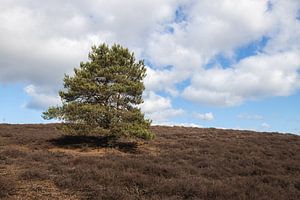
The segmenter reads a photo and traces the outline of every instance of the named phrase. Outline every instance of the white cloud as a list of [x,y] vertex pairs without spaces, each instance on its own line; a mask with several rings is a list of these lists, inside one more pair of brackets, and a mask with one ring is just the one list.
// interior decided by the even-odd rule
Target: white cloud
[[264,50],[269,53],[272,53],[288,51],[294,51],[299,53],[300,35],[300,20],[295,18],[299,17],[300,1],[296,0],[289,0],[285,1],[279,0],[273,0],[272,13],[273,23],[274,25],[269,35],[271,39]]
[[[174,85],[183,80],[192,78],[191,85],[185,88],[183,95],[186,99],[202,104],[207,104],[221,106],[236,106],[247,100],[255,100],[271,96],[288,96],[299,90],[300,46],[300,21],[296,19],[297,11],[300,7],[296,1],[273,1],[272,9],[268,11],[268,1],[241,1],[237,3],[231,1],[213,2],[204,0],[195,2],[188,10],[187,22],[173,25],[174,34],[155,34],[148,50],[149,56],[159,67],[173,65],[172,69],[159,71],[158,82],[166,79],[170,71],[179,78],[167,82],[163,88],[161,84],[155,84],[152,89],[167,91],[171,88],[176,91]],[[225,69],[217,66],[212,69],[205,69],[204,65],[217,54],[221,53],[234,61],[234,50],[238,47],[260,40],[264,36],[269,37],[266,47],[258,54],[244,59]]]
[[174,34],[160,34],[154,33],[153,38],[150,44],[148,53],[156,64],[161,65],[168,65],[172,64],[176,67],[201,67],[199,63],[206,61],[216,54],[222,52],[230,52],[235,48],[241,46],[258,39],[270,29],[273,23],[272,17],[266,12],[268,0],[256,0],[252,1],[246,0],[239,1],[238,3],[230,0],[217,1],[201,0],[188,4],[186,9],[187,21],[179,23],[174,23],[170,25],[174,30]]
[[214,116],[213,113],[209,112],[207,113],[194,113],[195,118],[202,120],[209,121],[214,120]]
[[264,129],[269,129],[271,126],[267,123],[265,122],[261,124],[261,127]]
[[178,91],[174,85],[179,82],[183,81],[186,76],[184,73],[180,74],[179,75],[177,71],[165,69],[163,70],[158,70],[152,69],[148,67],[147,70],[147,75],[144,81],[146,89],[150,91],[165,91],[169,93],[174,96],[178,96]]
[[234,48],[260,38],[264,34],[266,33],[272,24],[272,19],[269,13],[265,12],[267,8],[267,0],[252,0],[254,1],[244,0],[237,2],[229,0],[218,1],[202,0],[194,4],[191,8],[189,16],[191,21],[186,29],[187,41],[195,48],[207,55],[217,53],[221,51],[232,51]]
[[293,52],[287,52],[270,55],[263,54],[246,58],[232,67],[224,69],[215,67],[195,74],[192,79],[191,85],[187,87],[183,93],[184,97],[195,102],[221,106],[232,106],[240,104],[246,100],[253,100],[273,96],[287,96],[293,94],[300,86],[300,77],[298,71],[300,68],[300,54]]
[[39,90],[33,85],[30,85],[25,88],[25,92],[32,98],[28,103],[26,103],[25,107],[32,109],[41,110],[41,109],[45,110],[46,109],[50,106],[61,105],[61,101],[59,96],[50,95],[46,95],[37,91]]
[[182,123],[166,122],[162,122],[160,123],[153,123],[153,125],[163,126],[167,126],[174,127],[174,126],[187,127],[202,128],[203,128],[203,126],[198,124],[192,123]]
[[168,0],[163,2],[156,0],[149,2],[135,1],[137,0],[119,1],[115,0],[109,1],[95,0],[87,2],[76,0],[71,3],[67,1],[62,2],[58,1],[37,2],[16,0],[2,0],[0,7],[0,40],[1,44],[0,51],[0,81],[12,83],[17,82],[24,82],[37,85],[56,85],[56,89],[60,85],[64,73],[70,73],[74,67],[78,66],[80,61],[86,60],[89,49],[92,44],[97,44],[101,42],[114,43],[121,43],[132,49],[139,49],[144,47],[142,45],[150,33],[154,31],[158,25],[169,20],[173,17],[176,6],[176,1]]
[[149,92],[147,93],[146,93],[144,98],[144,102],[141,106],[142,111],[145,112],[146,116],[147,117],[151,119],[156,123],[160,123],[164,122],[164,123],[168,122],[170,118],[176,117],[181,115],[185,112],[181,109],[175,109],[172,107],[171,100],[168,98],[163,97],[158,95],[153,92]]

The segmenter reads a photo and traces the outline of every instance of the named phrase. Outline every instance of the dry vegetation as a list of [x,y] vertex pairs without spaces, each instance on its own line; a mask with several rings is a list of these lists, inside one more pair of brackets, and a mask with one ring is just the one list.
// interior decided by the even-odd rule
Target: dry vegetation
[[267,199],[300,199],[300,136],[290,135],[227,130],[174,127],[152,127],[152,131],[156,133],[156,139],[139,145],[127,142],[110,143],[108,138],[84,137],[63,137],[53,124],[45,125],[8,125],[2,124],[0,128],[0,199]]

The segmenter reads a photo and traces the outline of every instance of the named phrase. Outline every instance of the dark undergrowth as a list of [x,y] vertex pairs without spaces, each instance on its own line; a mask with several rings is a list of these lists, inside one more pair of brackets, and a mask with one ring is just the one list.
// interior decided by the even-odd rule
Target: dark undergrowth
[[78,149],[87,148],[115,148],[121,150],[119,151],[128,152],[136,152],[138,147],[137,142],[133,141],[132,142],[121,140],[117,140],[113,137],[105,136],[61,136],[61,137],[53,139],[51,139],[46,142],[50,142],[52,145],[64,148]]
[[54,124],[46,125],[0,125],[0,199],[161,199],[239,199],[243,200],[252,199],[300,199],[300,137],[294,135],[270,133],[259,133],[244,131],[155,126],[150,129],[157,135],[155,140],[142,143],[137,143],[125,141],[113,141],[107,137],[78,137],[64,136],[56,129]]

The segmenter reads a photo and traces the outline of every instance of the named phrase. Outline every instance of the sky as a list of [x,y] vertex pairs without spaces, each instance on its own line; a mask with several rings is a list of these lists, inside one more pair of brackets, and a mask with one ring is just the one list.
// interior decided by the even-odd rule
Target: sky
[[134,52],[137,59],[143,59],[147,66],[147,75],[145,79],[144,103],[140,106],[147,118],[153,119],[153,124],[241,129],[295,133],[300,135],[300,0],[153,0],[149,1],[135,0],[86,0],[1,0],[0,9],[0,123],[49,123],[41,118],[41,113],[51,106],[61,104],[58,92],[62,87],[64,74],[71,74],[81,61],[87,61],[87,57],[92,45],[107,44],[121,44]]

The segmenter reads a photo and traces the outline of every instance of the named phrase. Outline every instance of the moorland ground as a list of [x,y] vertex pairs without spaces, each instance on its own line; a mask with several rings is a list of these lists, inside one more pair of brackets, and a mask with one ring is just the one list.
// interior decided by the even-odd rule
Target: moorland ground
[[249,131],[223,130],[216,129],[154,126],[150,129],[157,135],[153,141],[134,143],[126,141],[110,142],[108,137],[77,137],[63,136],[61,132],[56,129],[57,124],[38,125],[17,125],[1,124],[0,129],[0,199],[245,199],[274,199],[300,199],[300,136],[288,134],[266,133],[258,133]]

